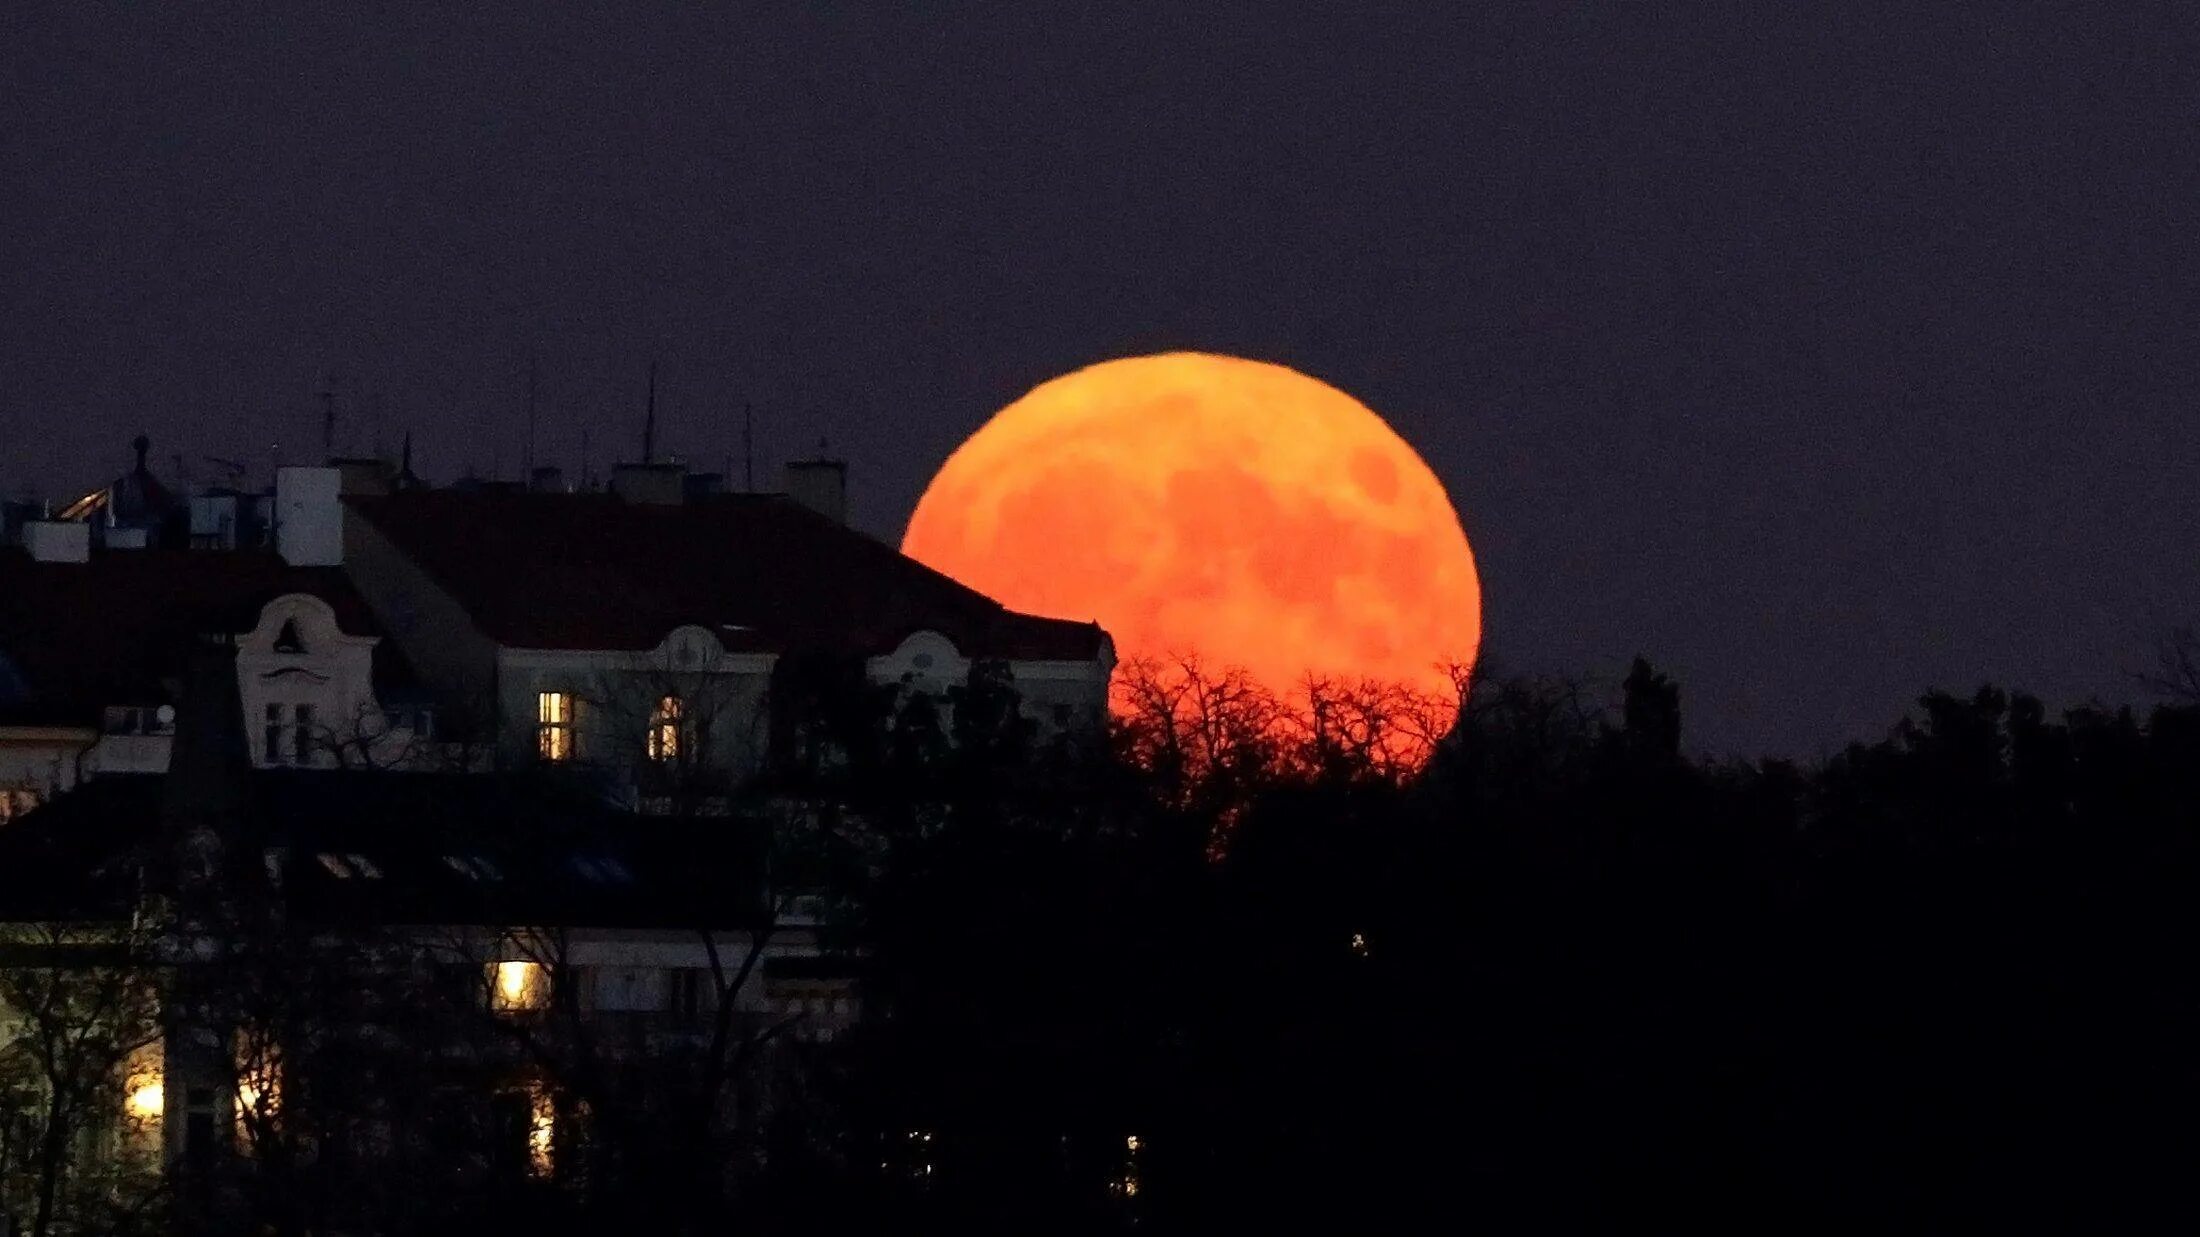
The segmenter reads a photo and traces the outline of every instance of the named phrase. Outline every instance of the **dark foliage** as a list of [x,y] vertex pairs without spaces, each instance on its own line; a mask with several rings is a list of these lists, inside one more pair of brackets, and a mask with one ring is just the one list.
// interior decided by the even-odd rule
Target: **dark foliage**
[[[1425,772],[1406,781],[1287,761],[1228,805],[1145,791],[1137,777],[1085,786],[1074,813],[1034,800],[898,852],[873,931],[880,970],[859,1073],[895,1213],[966,1230],[1194,1231],[1270,1222],[1365,1230],[1387,1221],[1562,1228],[1704,1222],[1833,1229],[2117,1225],[2194,1210],[2185,1196],[2200,990],[2186,958],[2200,877],[2200,711],[2076,711],[2058,719],[2027,697],[1931,695],[1885,742],[1854,747],[1822,767],[1699,764],[1681,755],[1678,688],[1639,661],[1611,715],[1550,684],[1484,683]],[[1217,812],[1230,815],[1227,845],[1211,848]]]

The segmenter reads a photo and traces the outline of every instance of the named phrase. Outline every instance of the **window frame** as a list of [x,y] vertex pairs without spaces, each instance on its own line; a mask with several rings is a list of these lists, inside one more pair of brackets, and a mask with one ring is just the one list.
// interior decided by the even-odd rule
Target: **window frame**
[[563,690],[537,691],[536,756],[542,763],[556,764],[572,763],[577,757],[577,698],[573,693]]
[[645,739],[645,754],[650,761],[660,764],[674,763],[681,760],[686,749],[688,739],[684,698],[675,693],[662,694],[653,709]]

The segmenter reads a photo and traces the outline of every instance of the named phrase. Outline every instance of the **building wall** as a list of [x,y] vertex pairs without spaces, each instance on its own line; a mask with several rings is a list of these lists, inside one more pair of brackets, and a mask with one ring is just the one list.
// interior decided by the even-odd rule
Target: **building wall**
[[642,652],[567,650],[502,649],[498,656],[499,760],[512,768],[540,759],[541,695],[562,692],[573,702],[573,764],[623,774],[642,766],[657,702],[667,694],[682,699],[682,734],[698,746],[694,760],[737,777],[760,768],[768,740],[766,706],[775,658],[760,654],[729,654],[711,633],[693,626],[672,631],[657,649]]
[[[1025,660],[1006,663],[1025,717],[1034,723],[1041,738],[1096,729],[1105,717],[1112,657],[1105,655],[1093,661]],[[874,682],[900,684],[909,689],[941,694],[967,683],[972,664],[950,640],[935,631],[912,632],[893,652],[869,659],[866,671]]]
[[236,667],[243,728],[255,767],[400,768],[426,760],[408,725],[391,723],[373,689],[373,661],[380,638],[343,633],[328,603],[306,594],[290,594],[266,604],[254,629],[238,637]]
[[1066,733],[1096,731],[1105,723],[1112,666],[1106,660],[1087,662],[1045,661],[1017,661],[1008,665],[1022,704],[1023,714],[1037,725],[1042,736]]
[[86,755],[100,736],[88,727],[0,727],[0,802],[0,822],[76,785],[80,776],[88,774]]

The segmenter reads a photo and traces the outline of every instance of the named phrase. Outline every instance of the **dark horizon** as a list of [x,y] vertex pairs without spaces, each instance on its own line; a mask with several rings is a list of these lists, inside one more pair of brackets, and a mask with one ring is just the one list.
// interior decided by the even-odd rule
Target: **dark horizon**
[[2200,614],[2191,532],[2200,526],[2200,347],[2193,238],[2178,209],[2198,191],[2194,15],[2167,3],[1970,15],[1890,4],[1836,14],[1600,16],[1216,5],[1120,18],[1066,7],[588,15],[563,10],[500,18],[364,10],[257,16],[33,3],[10,12],[0,52],[12,99],[1,131],[0,494],[69,498],[126,470],[131,436],[151,434],[154,469],[320,455],[320,378],[335,372],[341,451],[394,450],[408,429],[425,475],[521,471],[529,363],[539,365],[537,461],[574,467],[586,425],[596,466],[638,453],[649,364],[659,362],[659,443],[708,470],[741,460],[741,404],[754,403],[759,481],[824,438],[852,463],[854,522],[893,541],[933,468],[991,413],[1040,381],[1105,358],[1184,347],[1279,361],[1339,386],[1387,417],[1446,482],[1478,555],[1494,664],[1617,679],[1638,651],[1683,684],[1692,750],[1810,756],[1883,733],[1924,688],[2000,683],[2060,704],[2135,697],[2157,635]]

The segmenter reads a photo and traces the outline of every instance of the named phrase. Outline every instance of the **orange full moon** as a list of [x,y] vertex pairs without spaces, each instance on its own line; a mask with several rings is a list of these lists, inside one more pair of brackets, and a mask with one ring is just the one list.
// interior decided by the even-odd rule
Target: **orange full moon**
[[1383,681],[1432,693],[1451,693],[1450,665],[1470,665],[1481,639],[1481,587],[1466,536],[1437,476],[1379,416],[1344,392],[1283,366],[1187,351],[1103,362],[1042,384],[996,415],[949,457],[911,516],[901,551],[1021,611],[1099,621],[1124,659],[1195,656],[1211,669],[1239,666],[1270,691],[1289,699],[1312,677]]
[[1289,699],[1311,676],[1392,683],[1441,694],[1453,688],[1446,666],[1471,664],[1481,636],[1480,587],[1466,535],[1441,483],[1410,446],[1370,409],[1334,387],[1279,365],[1208,354],[1176,353],[1107,361],[1044,383],[998,413],[949,457],[916,506],[903,541],[903,552],[1019,610],[1101,623],[1124,659],[1194,655],[1208,668],[1241,667],[1265,687]]

